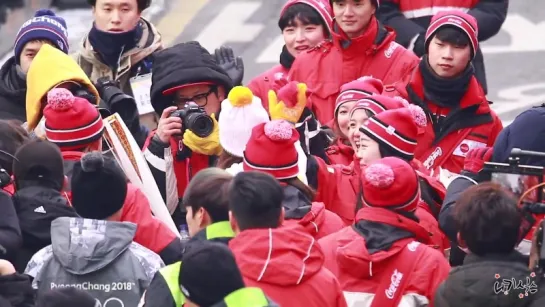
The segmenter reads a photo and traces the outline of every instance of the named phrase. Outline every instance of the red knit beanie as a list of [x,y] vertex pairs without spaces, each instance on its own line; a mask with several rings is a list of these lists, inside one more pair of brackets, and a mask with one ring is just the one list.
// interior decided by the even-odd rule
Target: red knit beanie
[[374,116],[385,111],[400,108],[406,107],[410,104],[406,100],[400,97],[396,96],[395,98],[381,95],[375,95],[368,97],[364,98],[358,101],[350,111],[350,118],[356,110],[362,109],[370,111]]
[[471,45],[473,58],[475,57],[478,47],[478,24],[475,18],[468,14],[458,10],[453,10],[449,11],[442,11],[433,16],[426,32],[425,40],[426,52],[427,52],[429,44],[436,32],[443,27],[448,26],[456,27],[466,34],[469,39]]
[[365,76],[360,78],[342,85],[340,89],[340,93],[337,98],[336,101],[334,113],[336,115],[339,107],[343,104],[350,101],[356,101],[367,97],[373,95],[378,94],[382,94],[384,87],[382,80],[367,76]]
[[366,167],[362,173],[363,197],[364,204],[371,207],[379,207],[386,208],[391,210],[407,212],[414,212],[420,199],[420,191],[418,177],[413,167],[401,159],[396,157],[387,157],[372,163]]
[[409,105],[408,107],[385,111],[377,115],[372,117],[360,127],[360,131],[374,140],[381,146],[387,146],[400,157],[409,161],[414,158],[414,154],[417,144],[417,140],[418,132],[420,127],[425,127],[427,123],[426,115],[422,109],[415,105]]
[[295,128],[288,122],[281,120],[277,120],[266,123],[262,123],[253,128],[251,136],[244,151],[243,166],[244,171],[258,171],[268,173],[278,179],[287,179],[297,177],[299,172],[298,163],[298,155],[295,144],[299,139],[299,134]]
[[282,8],[279,16],[283,16],[284,12],[291,6],[295,4],[299,4],[300,3],[305,4],[311,7],[319,13],[327,27],[328,33],[332,33],[333,18],[330,4],[324,0],[288,0]]
[[78,149],[85,147],[100,139],[102,135],[104,127],[102,119],[97,108],[91,104],[85,99],[73,96],[69,90],[62,88],[56,88],[49,91],[47,95],[47,104],[43,112],[45,119],[45,130],[47,139],[60,147],[62,151],[66,151]]

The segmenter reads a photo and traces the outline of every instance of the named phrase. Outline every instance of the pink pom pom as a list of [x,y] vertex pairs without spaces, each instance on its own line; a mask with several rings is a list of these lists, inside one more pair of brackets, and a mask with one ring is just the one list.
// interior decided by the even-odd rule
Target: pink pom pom
[[276,121],[271,121],[265,124],[264,129],[265,135],[270,139],[275,141],[288,140],[292,138],[293,132],[293,128],[291,124],[286,121],[282,120],[274,120]]
[[400,101],[403,105],[405,107],[409,107],[410,103],[407,100],[400,96],[394,96],[393,98],[398,101]]
[[365,180],[370,184],[375,187],[382,189],[391,186],[395,179],[395,175],[391,167],[387,165],[380,163],[372,164],[368,166],[365,170]]
[[75,98],[69,90],[62,88],[56,88],[49,91],[47,95],[47,100],[48,104],[55,110],[62,111],[72,108]]
[[414,105],[409,105],[408,108],[415,122],[419,127],[423,127],[427,126],[427,120],[426,115],[422,108],[418,106]]

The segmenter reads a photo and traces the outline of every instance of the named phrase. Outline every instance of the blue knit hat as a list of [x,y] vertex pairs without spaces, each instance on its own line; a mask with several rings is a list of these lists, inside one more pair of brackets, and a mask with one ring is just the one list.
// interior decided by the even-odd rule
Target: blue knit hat
[[68,33],[66,23],[62,17],[56,16],[53,11],[46,9],[41,9],[36,12],[34,17],[23,24],[17,34],[14,46],[15,62],[19,64],[20,55],[24,47],[29,41],[36,40],[48,40],[57,48],[67,54],[69,49],[68,42]]

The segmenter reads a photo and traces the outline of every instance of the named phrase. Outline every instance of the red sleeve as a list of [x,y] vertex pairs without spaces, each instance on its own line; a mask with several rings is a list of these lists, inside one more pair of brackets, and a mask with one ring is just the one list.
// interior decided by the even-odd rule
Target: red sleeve
[[446,280],[449,274],[451,267],[446,259],[443,254],[436,250],[430,250],[430,252],[433,252],[433,255],[428,255],[434,257],[426,257],[431,260],[429,264],[430,272],[428,276],[429,280],[428,287],[428,292],[427,296],[430,300],[430,304],[429,307],[433,307],[433,303],[435,300],[435,295],[440,284]]
[[329,203],[337,191],[336,184],[336,176],[335,174],[336,170],[336,166],[327,165],[324,160],[318,157],[315,157],[316,161],[318,165],[318,183],[315,200],[317,202],[322,202],[328,209],[328,201]]
[[129,183],[128,186],[127,196],[123,208],[121,220],[137,224],[137,229],[134,241],[157,253],[159,253],[177,237],[163,222],[153,216],[150,207],[147,197],[142,193],[140,189]]

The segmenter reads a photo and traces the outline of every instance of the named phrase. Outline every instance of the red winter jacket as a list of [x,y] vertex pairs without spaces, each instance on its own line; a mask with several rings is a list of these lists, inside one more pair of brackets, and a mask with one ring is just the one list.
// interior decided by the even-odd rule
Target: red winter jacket
[[[420,131],[415,156],[427,169],[436,173],[439,167],[458,174],[463,168],[463,163],[466,155],[471,149],[483,147],[492,147],[499,133],[503,129],[502,122],[491,108],[481,87],[475,77],[471,79],[466,93],[460,103],[460,109],[456,110],[438,106],[431,101],[424,99],[424,87],[422,77],[419,69],[415,69],[408,86],[401,85],[390,86],[385,89],[385,94],[394,96],[399,95],[406,99],[411,103],[421,106],[427,114],[428,120],[428,125]],[[437,125],[435,118],[442,117],[441,135],[436,135]]]
[[268,93],[273,87],[275,80],[280,79],[283,77],[287,77],[289,70],[280,64],[275,66],[261,74],[251,80],[247,86],[252,92],[255,96],[259,97],[262,101],[263,106],[268,112]]
[[[356,218],[356,224],[352,227],[347,227],[340,231],[318,241],[325,255],[325,266],[336,275],[342,287],[349,306],[369,306],[382,279],[393,273],[385,270],[395,256],[410,243],[416,240],[426,244],[426,231],[415,222],[390,210],[379,208],[366,208],[360,209]],[[408,283],[404,290],[402,300],[399,306],[412,302],[411,306],[433,306],[433,300],[437,287],[448,277],[450,266],[442,253],[427,246],[420,246],[425,249],[418,259],[413,271],[402,278],[408,278]]]
[[[150,207],[149,201],[139,188],[128,182],[127,191],[127,195],[122,210],[121,221],[136,223],[137,228],[134,241],[142,245],[158,254],[162,254],[169,244],[179,241],[175,234],[162,222],[153,216]],[[83,156],[84,152],[77,152],[69,151],[62,153],[64,161],[65,173],[69,182],[72,175],[73,166]],[[70,186],[64,188],[67,196],[71,202]],[[161,257],[169,259],[174,257],[161,255]]]
[[418,63],[418,59],[412,52],[407,50],[394,41],[395,37],[394,31],[384,27],[373,17],[366,32],[359,37],[351,40],[339,30],[337,25],[333,26],[338,33],[333,33],[334,41],[325,41],[308,51],[298,55],[289,73],[289,79],[306,83],[312,94],[309,98],[308,105],[321,123],[326,123],[334,118],[335,101],[342,85],[363,76],[369,75],[382,80],[384,84],[391,84],[409,79],[410,73]]
[[270,298],[281,306],[300,307],[340,307],[347,306],[342,291],[336,278],[331,272],[323,267],[323,253],[316,240],[300,227],[283,227],[275,229],[252,229],[244,230],[229,242],[229,246],[234,254],[239,268],[243,276],[246,286],[261,288]]
[[330,164],[346,165],[347,166],[351,164],[353,160],[354,151],[351,145],[346,145],[340,137],[333,144],[326,149],[326,154],[329,160]]

